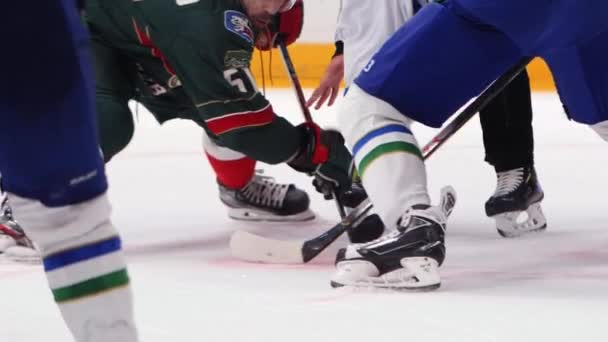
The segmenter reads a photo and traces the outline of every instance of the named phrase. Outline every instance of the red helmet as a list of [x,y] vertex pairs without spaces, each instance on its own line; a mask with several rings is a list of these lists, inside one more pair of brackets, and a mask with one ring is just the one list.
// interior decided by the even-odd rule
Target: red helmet
[[287,0],[278,14],[276,14],[272,21],[267,27],[266,29],[260,32],[260,36],[256,41],[256,47],[261,50],[269,50],[277,45],[276,39],[280,35],[287,46],[293,43],[300,37],[302,31],[304,19],[304,9],[303,0]]

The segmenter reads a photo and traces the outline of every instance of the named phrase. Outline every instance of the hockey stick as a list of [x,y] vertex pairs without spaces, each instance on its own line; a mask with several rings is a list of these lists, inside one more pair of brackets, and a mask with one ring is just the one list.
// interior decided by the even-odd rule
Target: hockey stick
[[[339,223],[324,233],[310,240],[291,241],[279,240],[267,238],[243,231],[236,231],[233,235],[230,242],[231,250],[234,257],[247,261],[269,263],[292,264],[299,264],[306,263],[318,255],[346,231],[351,228],[352,224],[362,217],[370,210],[372,206],[369,200],[365,200]],[[496,80],[446,126],[428,143],[422,149],[424,161],[429,157],[479,111],[483,108],[515,78],[526,66],[532,58],[526,58]]]
[[429,142],[423,147],[422,152],[424,156],[428,158],[454,134],[470,120],[474,115],[480,111],[513,80],[525,69],[532,59],[531,57],[526,57],[496,80],[445,127]]
[[366,215],[371,209],[373,204],[367,199],[354,209],[337,224],[322,234],[314,238],[307,240],[278,240],[264,237],[241,230],[235,231],[231,237],[230,244],[232,255],[236,258],[247,261],[256,262],[282,264],[302,264],[308,262],[317,256],[338,238],[356,222]]
[[[306,105],[306,101],[303,90],[287,48],[287,47],[280,35],[277,39],[278,46],[289,77],[296,94],[300,108],[306,122],[308,123],[315,124],[309,109]],[[334,191],[333,196],[337,208],[341,218],[344,219],[346,215],[345,211],[340,199]]]

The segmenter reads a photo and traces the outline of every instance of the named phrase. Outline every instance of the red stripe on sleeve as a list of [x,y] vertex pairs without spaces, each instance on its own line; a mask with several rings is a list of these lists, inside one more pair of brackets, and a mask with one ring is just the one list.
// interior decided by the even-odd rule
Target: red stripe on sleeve
[[213,118],[206,121],[207,126],[214,134],[219,135],[229,132],[233,130],[242,128],[267,125],[271,123],[275,116],[274,111],[269,103],[267,106],[257,111],[238,112],[224,115],[220,117]]

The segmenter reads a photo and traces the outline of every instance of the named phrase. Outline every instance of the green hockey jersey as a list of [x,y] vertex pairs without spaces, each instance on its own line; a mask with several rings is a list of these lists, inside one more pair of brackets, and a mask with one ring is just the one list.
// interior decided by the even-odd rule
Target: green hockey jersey
[[303,138],[302,133],[282,117],[276,115],[271,105],[257,89],[249,67],[253,51],[256,31],[239,0],[87,0],[86,22],[90,30],[97,78],[98,116],[109,115],[115,106],[98,102],[135,99],[147,107],[161,122],[173,118],[191,119],[203,126],[220,144],[267,163],[281,163],[292,157],[298,150]]

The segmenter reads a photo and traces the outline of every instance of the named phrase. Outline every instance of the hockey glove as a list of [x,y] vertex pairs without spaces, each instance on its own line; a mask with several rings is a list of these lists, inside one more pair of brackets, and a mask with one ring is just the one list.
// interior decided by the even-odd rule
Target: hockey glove
[[304,140],[299,153],[288,165],[300,172],[308,173],[314,177],[313,184],[317,191],[321,192],[327,199],[331,199],[334,192],[341,194],[351,187],[350,167],[352,163],[352,158],[348,150],[344,144],[344,139],[340,132],[333,130],[322,130],[316,124],[306,123],[297,127],[303,131]]
[[288,46],[296,41],[299,37],[302,31],[304,16],[304,6],[302,0],[296,0],[294,6],[284,12],[281,12],[275,15],[272,21],[265,30],[263,30],[258,34],[261,36],[256,39],[256,47],[261,50],[265,51],[277,47],[277,37],[281,36],[287,47]]

